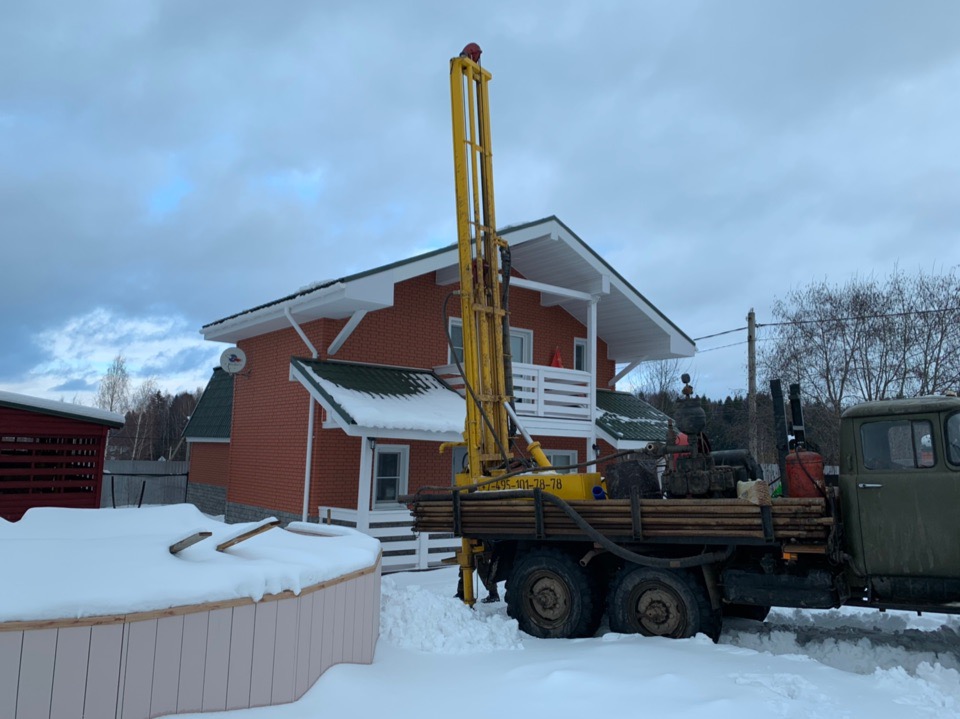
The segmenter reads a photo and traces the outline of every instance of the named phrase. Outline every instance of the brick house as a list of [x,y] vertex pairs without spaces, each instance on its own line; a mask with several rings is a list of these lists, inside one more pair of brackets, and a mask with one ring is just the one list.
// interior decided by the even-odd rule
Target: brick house
[[[191,487],[224,487],[226,521],[249,521],[271,514],[285,520],[331,518],[366,529],[404,514],[395,497],[426,485],[449,485],[462,459],[462,450],[440,454],[438,443],[462,439],[464,400],[455,392],[462,385],[451,355],[462,345],[458,299],[445,300],[459,285],[456,244],[412,258],[303,289],[296,293],[205,325],[200,331],[207,340],[234,343],[247,353],[246,369],[234,376],[228,445],[217,451],[191,439]],[[510,294],[511,341],[517,409],[526,428],[556,464],[573,464],[664,437],[666,417],[628,394],[614,391],[615,382],[642,361],[693,355],[694,342],[555,216],[502,230],[511,247],[513,266]],[[216,479],[208,473],[212,453],[227,470]],[[224,389],[216,371],[210,388]]]

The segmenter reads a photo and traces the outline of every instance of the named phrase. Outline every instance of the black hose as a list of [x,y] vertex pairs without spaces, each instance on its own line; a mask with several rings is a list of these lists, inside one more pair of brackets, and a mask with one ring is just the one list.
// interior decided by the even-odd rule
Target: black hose
[[500,499],[536,499],[538,496],[562,510],[591,540],[611,553],[629,562],[648,567],[666,569],[678,569],[695,567],[724,561],[732,556],[735,548],[729,544],[724,551],[707,553],[677,558],[654,557],[638,554],[622,547],[611,540],[594,528],[565,501],[558,496],[538,490],[512,490],[508,491],[469,494],[461,497],[461,501],[492,501]]
[[[513,372],[512,366],[513,362],[510,338],[509,303],[509,291],[512,266],[511,252],[509,246],[505,245],[500,246],[501,274],[501,292],[500,305],[503,312],[501,332],[503,351],[504,379],[504,392],[512,409],[516,410],[514,395]],[[508,417],[508,436],[513,437],[518,431],[512,415]]]

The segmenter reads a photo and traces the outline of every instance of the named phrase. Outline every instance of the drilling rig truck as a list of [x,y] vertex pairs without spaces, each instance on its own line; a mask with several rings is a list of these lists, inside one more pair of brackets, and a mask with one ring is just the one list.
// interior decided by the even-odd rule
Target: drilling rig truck
[[[725,615],[763,619],[771,607],[833,608],[847,605],[960,614],[960,400],[954,395],[869,402],[847,409],[841,417],[839,476],[828,481],[821,457],[807,445],[801,432],[783,462],[783,496],[772,497],[747,451],[712,452],[704,430],[705,416],[688,383],[665,442],[599,459],[605,471],[561,475],[522,427],[511,405],[510,360],[502,339],[509,334],[510,248],[496,232],[487,91],[491,74],[480,66],[480,48],[471,42],[450,64],[464,360],[466,468],[451,487],[430,487],[406,498],[415,518],[415,532],[450,532],[463,539],[456,558],[461,574],[460,596],[469,606],[475,603],[474,575],[478,568],[485,585],[505,581],[507,610],[525,632],[542,638],[593,636],[606,614],[611,631],[682,638],[701,632],[717,639]],[[798,415],[800,394],[791,390],[791,410]],[[517,436],[524,438],[525,451],[515,450]]]

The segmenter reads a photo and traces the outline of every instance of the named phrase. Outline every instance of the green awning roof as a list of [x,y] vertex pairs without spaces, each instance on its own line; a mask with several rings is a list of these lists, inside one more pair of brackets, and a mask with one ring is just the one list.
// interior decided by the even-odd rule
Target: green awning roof
[[604,390],[597,390],[597,415],[596,424],[612,441],[615,445],[620,442],[638,442],[665,441],[669,417],[646,402],[627,392]]
[[463,430],[466,412],[464,399],[430,370],[346,362],[291,358],[291,372],[335,418],[336,424],[350,433],[356,428],[366,434],[387,436],[390,432],[424,433],[423,439],[458,439]]
[[218,367],[214,369],[213,374],[186,426],[183,431],[183,436],[190,440],[200,441],[207,440],[229,440],[231,432],[233,393],[233,376]]

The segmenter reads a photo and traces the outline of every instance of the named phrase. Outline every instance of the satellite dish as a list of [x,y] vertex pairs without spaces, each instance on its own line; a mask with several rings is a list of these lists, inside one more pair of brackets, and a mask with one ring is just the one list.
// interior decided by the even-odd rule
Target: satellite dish
[[220,367],[229,374],[236,374],[240,372],[245,368],[247,361],[244,351],[237,347],[230,347],[222,352],[220,359]]

